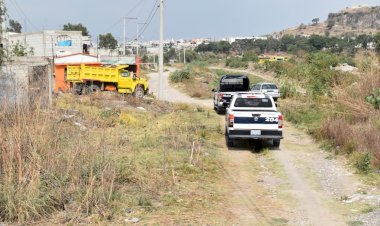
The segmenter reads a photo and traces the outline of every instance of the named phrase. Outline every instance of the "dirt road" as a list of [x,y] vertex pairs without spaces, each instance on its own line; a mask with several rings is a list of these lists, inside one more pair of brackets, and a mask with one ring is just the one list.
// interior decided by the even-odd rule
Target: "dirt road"
[[[338,159],[332,154],[321,150],[313,140],[301,130],[295,128],[290,124],[286,122],[284,132],[286,138],[282,141],[280,150],[273,150],[268,146],[259,152],[255,152],[252,147],[242,142],[236,148],[224,149],[222,166],[224,177],[220,185],[225,194],[226,198],[220,205],[222,212],[221,217],[232,225],[350,225],[380,225],[380,189],[363,184],[358,176],[354,174],[343,159]],[[165,73],[164,86],[165,94],[163,100],[196,104],[212,108],[212,100],[198,100],[187,96],[170,86],[167,81],[168,73]],[[158,86],[158,76],[151,74],[151,89],[154,93]],[[221,125],[223,125],[223,116],[220,117]],[[219,141],[224,147],[224,140]]]
[[[202,100],[190,97],[176,89],[172,87],[169,83],[169,73],[175,70],[169,67],[169,71],[164,72],[163,81],[163,85],[162,89],[163,91],[162,100],[171,102],[186,103],[190,103],[199,105],[205,107],[212,107],[212,100]],[[149,84],[149,88],[152,93],[157,96],[159,88],[159,78],[158,73],[150,73],[149,76],[150,77]]]

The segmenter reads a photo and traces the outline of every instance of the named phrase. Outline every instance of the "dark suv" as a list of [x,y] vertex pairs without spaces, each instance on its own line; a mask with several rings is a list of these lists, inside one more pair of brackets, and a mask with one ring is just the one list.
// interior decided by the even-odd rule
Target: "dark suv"
[[249,79],[247,76],[243,75],[226,75],[222,76],[219,82],[217,89],[213,89],[214,95],[214,108],[217,112],[219,114],[225,111],[226,107],[230,102],[234,93],[239,92],[246,92],[250,90],[250,84]]

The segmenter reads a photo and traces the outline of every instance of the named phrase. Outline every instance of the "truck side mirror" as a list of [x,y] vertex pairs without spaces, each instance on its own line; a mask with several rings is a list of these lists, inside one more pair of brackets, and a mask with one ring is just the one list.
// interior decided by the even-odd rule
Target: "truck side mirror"
[[136,73],[133,73],[133,80],[136,80]]

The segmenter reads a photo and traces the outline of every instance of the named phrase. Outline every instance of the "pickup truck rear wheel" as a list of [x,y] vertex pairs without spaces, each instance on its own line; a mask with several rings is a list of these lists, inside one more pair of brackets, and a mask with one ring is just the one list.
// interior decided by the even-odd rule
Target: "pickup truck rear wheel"
[[279,139],[274,139],[273,142],[273,146],[277,148],[281,147],[280,146],[280,144],[281,140]]
[[233,147],[234,146],[234,142],[233,139],[231,139],[228,135],[227,131],[226,130],[225,137],[227,147]]
[[218,107],[216,107],[216,113],[218,114],[222,114],[223,113],[223,109],[222,109]]

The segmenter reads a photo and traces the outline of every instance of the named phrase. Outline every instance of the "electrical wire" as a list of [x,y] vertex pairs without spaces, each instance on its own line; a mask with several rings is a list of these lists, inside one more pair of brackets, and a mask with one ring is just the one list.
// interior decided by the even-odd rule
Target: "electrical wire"
[[156,1],[153,6],[152,9],[149,14],[144,24],[144,25],[138,35],[139,38],[146,30],[152,21],[157,12],[159,8],[159,5],[157,5],[158,1],[159,0],[156,0]]
[[[111,30],[118,25],[123,21],[124,17],[122,17],[118,19],[118,21],[113,24],[106,29],[104,29],[104,31],[99,34],[101,34]],[[130,9],[126,15],[126,16],[130,16],[128,15],[130,14],[146,0],[138,0],[138,2]]]
[[16,0],[11,0],[10,2],[12,3],[15,8],[24,18],[30,25],[32,25],[33,28],[37,31],[42,30],[40,29],[36,26],[35,26],[24,12],[17,2]]
[[121,18],[116,22],[112,25],[108,27],[109,28],[102,30],[104,31],[99,34],[107,33],[105,32],[109,31],[118,25],[123,21],[123,17]]

